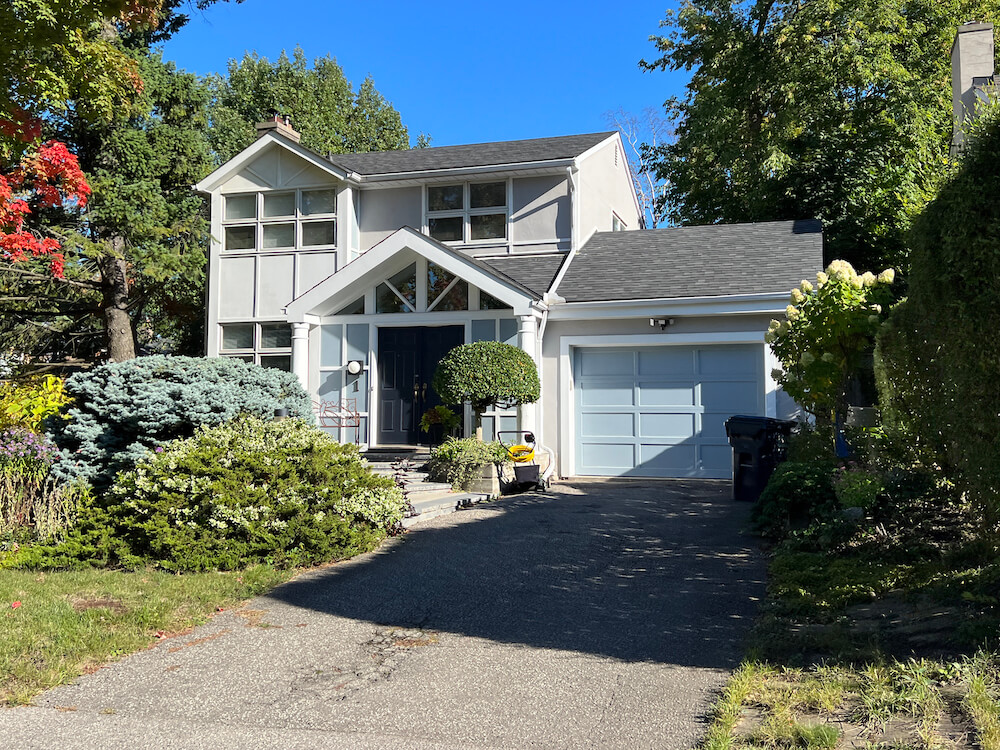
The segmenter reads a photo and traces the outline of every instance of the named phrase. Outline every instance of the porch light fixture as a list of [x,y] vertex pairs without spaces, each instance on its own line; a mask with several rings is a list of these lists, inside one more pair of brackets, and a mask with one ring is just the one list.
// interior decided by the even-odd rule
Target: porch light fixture
[[675,318],[665,318],[661,319],[655,318],[649,318],[649,326],[654,327],[659,326],[660,330],[665,330],[669,326],[675,325]]
[[363,365],[362,361],[357,360],[353,360],[348,362],[347,367],[347,372],[352,375],[357,375],[361,373],[363,369]]

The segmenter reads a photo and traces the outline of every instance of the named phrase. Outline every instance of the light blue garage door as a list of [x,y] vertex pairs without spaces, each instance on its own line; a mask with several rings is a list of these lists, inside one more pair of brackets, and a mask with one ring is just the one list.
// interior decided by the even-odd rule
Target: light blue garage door
[[575,350],[574,363],[576,470],[579,475],[726,478],[732,475],[732,454],[723,425],[734,414],[764,414],[763,349],[761,345],[722,345],[699,347],[664,346],[633,349],[583,348]]

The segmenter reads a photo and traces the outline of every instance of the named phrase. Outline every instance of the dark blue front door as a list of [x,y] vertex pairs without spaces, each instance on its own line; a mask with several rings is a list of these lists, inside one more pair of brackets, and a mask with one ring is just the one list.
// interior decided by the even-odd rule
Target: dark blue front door
[[420,418],[426,410],[442,402],[431,386],[431,380],[438,363],[447,352],[464,342],[464,325],[435,327],[380,328],[378,347],[379,388],[378,397],[378,445],[426,443],[427,435],[421,435],[419,427]]

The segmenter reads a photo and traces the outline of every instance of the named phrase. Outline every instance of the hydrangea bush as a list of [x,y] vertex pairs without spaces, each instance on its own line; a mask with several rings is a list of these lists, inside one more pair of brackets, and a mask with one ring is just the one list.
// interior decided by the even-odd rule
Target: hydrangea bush
[[219,425],[245,413],[271,419],[276,408],[288,407],[291,416],[312,422],[314,418],[311,399],[293,374],[229,358],[199,358],[158,355],[102,365],[86,373],[75,374],[66,381],[66,391],[75,400],[68,412],[69,420],[52,426],[52,435],[63,454],[52,470],[57,477],[67,479],[82,478],[97,487],[106,487],[119,471],[129,469],[149,451],[170,441],[191,436],[200,425]]
[[783,366],[771,374],[790,396],[818,418],[830,421],[846,412],[845,392],[850,379],[859,369],[865,356],[873,348],[875,336],[887,312],[886,307],[891,301],[890,285],[894,282],[894,272],[891,268],[877,275],[868,272],[859,275],[849,263],[836,259],[822,272],[818,273],[815,286],[805,279],[792,293],[784,321],[772,321],[765,339]]
[[133,470],[121,474],[99,502],[89,506],[65,543],[25,557],[21,563],[33,567],[59,567],[86,562],[134,567],[149,565],[181,571],[241,568],[260,561],[284,567],[313,564],[347,557],[372,548],[402,521],[406,500],[391,478],[372,475],[355,446],[339,444],[316,427],[296,419],[274,422],[246,415],[226,424],[200,428],[193,437],[172,442],[144,456]]

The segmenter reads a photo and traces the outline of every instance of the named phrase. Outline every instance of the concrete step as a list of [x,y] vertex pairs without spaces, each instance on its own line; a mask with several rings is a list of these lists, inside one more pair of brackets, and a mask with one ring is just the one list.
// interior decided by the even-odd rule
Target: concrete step
[[403,483],[403,491],[409,497],[412,495],[422,495],[425,493],[432,493],[442,491],[451,491],[451,485],[447,483],[440,483],[421,481],[416,482]]
[[373,470],[385,471],[402,469],[409,470],[419,470],[428,462],[424,461],[412,461],[405,463],[376,461],[368,461],[368,467]]
[[409,528],[421,522],[452,513],[463,507],[481,502],[489,498],[485,495],[474,493],[450,492],[439,492],[412,503],[415,514],[404,519],[402,524],[405,528]]

